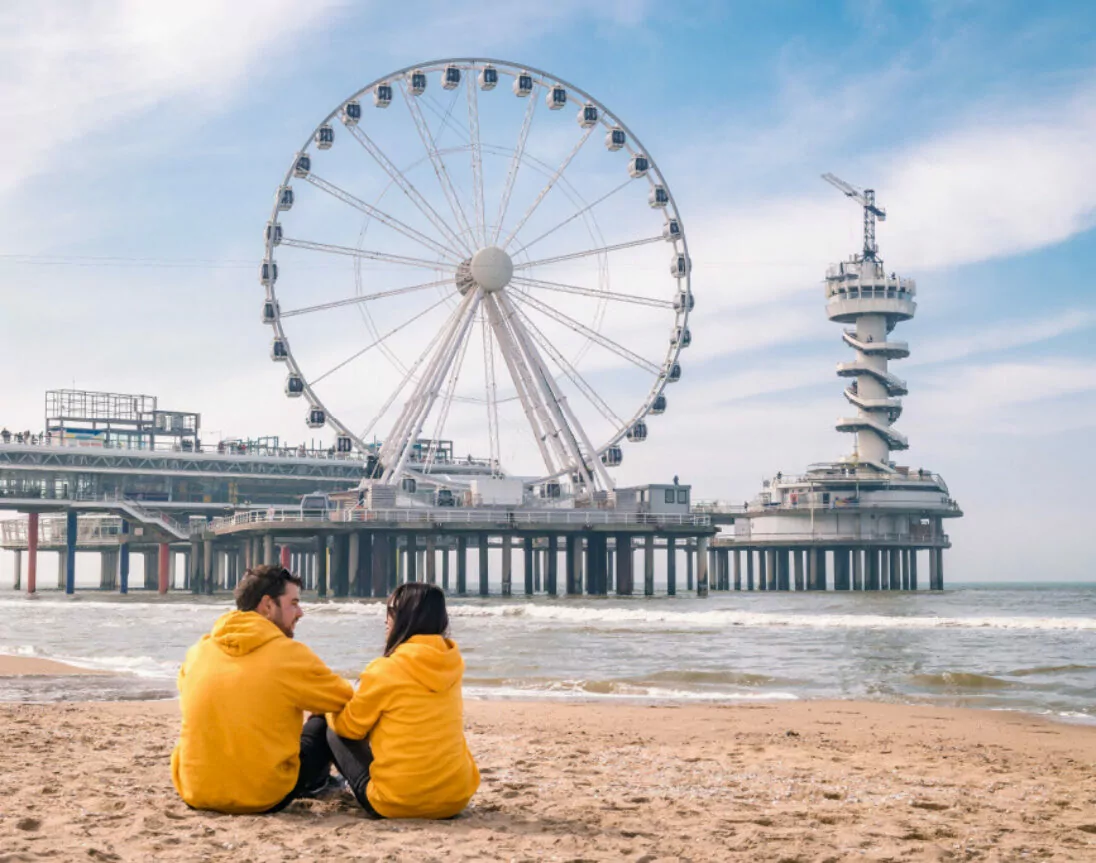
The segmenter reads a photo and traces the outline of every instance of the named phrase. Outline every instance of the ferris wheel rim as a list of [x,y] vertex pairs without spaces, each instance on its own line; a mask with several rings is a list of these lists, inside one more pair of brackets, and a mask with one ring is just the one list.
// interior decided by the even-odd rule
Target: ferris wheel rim
[[[402,79],[414,71],[439,71],[450,65],[471,69],[493,66],[502,73],[514,76],[524,73],[534,76],[543,87],[561,86],[566,89],[568,103],[573,93],[600,109],[597,123],[607,128],[618,127],[627,135],[624,147],[631,156],[642,154],[650,165],[644,177],[651,187],[661,186],[667,197],[667,220],[671,211],[679,229],[678,235],[672,239],[675,249],[678,244],[687,264],[684,274],[674,276],[680,292],[690,300],[675,308],[675,328],[677,332],[687,332],[692,302],[691,259],[688,248],[688,235],[671,187],[655,159],[640,139],[618,114],[582,88],[563,78],[536,67],[500,58],[478,57],[454,57],[437,59],[411,64],[374,79],[345,98],[316,126],[298,149],[279,186],[279,190],[289,187],[294,176],[294,164],[299,155],[309,152],[320,129],[335,120],[348,103],[370,93],[379,85]],[[670,370],[677,364],[683,345],[681,339],[671,339],[670,346],[645,397],[637,410],[602,444],[592,449],[591,458],[597,462],[611,447],[616,447],[628,437],[631,430],[650,415],[656,399],[663,394],[670,380]],[[329,410],[322,397],[316,392],[294,356],[291,343],[283,328],[280,314],[276,314],[270,325],[285,347],[285,364],[303,383],[302,393],[310,406],[321,409],[325,415],[325,422],[364,453],[374,447]],[[534,485],[572,473],[579,466],[571,464],[530,481]],[[264,261],[273,261],[275,244],[272,237],[267,237]],[[269,222],[278,225],[281,209],[276,195]],[[266,286],[267,299],[277,304],[276,290],[273,284]],[[417,473],[415,466],[408,466],[406,472]]]

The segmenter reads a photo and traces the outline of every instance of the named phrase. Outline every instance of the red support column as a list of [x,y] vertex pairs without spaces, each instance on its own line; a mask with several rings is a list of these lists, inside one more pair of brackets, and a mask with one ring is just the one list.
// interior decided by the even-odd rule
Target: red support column
[[167,594],[169,587],[169,575],[170,545],[162,542],[159,546],[158,575],[158,592],[161,594]]
[[282,545],[280,548],[280,565],[287,570],[290,568],[291,560],[291,551],[289,545]]
[[36,590],[37,558],[38,547],[39,515],[36,511],[28,514],[28,563],[26,589],[28,594],[34,594]]

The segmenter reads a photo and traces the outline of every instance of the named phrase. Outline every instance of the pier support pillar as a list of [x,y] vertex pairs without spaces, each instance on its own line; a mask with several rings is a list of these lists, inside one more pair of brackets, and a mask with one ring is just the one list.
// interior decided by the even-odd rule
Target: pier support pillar
[[467,595],[467,548],[468,540],[466,535],[461,534],[457,536],[456,559],[456,584],[457,594],[461,596]]
[[282,544],[279,549],[279,561],[281,566],[286,569],[292,571],[290,570],[291,562],[291,550],[288,545]]
[[146,590],[155,590],[158,582],[157,566],[158,560],[155,551],[146,550],[142,552],[143,566],[143,588]]
[[69,510],[66,514],[66,554],[65,581],[64,586],[66,594],[71,595],[75,593],[75,577],[76,561],[75,557],[78,537],[77,515],[75,510]]
[[631,535],[625,534],[616,534],[616,594],[622,596],[631,596],[634,589],[634,555]]
[[709,538],[706,536],[701,536],[697,538],[697,578],[696,593],[698,597],[707,597],[709,592],[708,553]]
[[118,565],[117,552],[113,550],[105,550],[100,552],[100,590],[114,590],[117,586],[117,573]]
[[777,553],[777,564],[778,580],[777,589],[781,591],[786,591],[790,590],[790,549],[779,549]]
[[448,593],[450,589],[450,549],[447,543],[442,547],[441,564],[441,586],[443,590]]
[[777,558],[776,549],[771,548],[765,550],[765,580],[766,590],[771,591],[776,590],[778,585],[777,564]]
[[331,536],[331,552],[329,580],[333,595],[337,597],[347,597],[349,593],[350,572],[349,565],[349,541],[351,537],[347,534],[342,533]]
[[316,547],[316,590],[318,598],[326,598],[328,591],[328,563],[327,536],[324,534],[318,534],[315,539]]
[[432,533],[427,535],[425,543],[425,578],[427,583],[431,585],[437,585],[437,544],[435,534]]
[[33,595],[36,591],[36,583],[39,536],[39,515],[36,511],[28,514],[28,548],[27,571],[26,592]]
[[352,596],[362,596],[362,590],[361,577],[362,565],[361,531],[352,531],[347,538],[347,560],[348,582],[348,594]]
[[547,550],[543,550],[534,548],[533,565],[533,588],[534,594],[540,593],[543,585],[544,571],[546,566]]
[[169,589],[170,573],[170,558],[171,552],[169,543],[160,543],[158,550],[159,557],[158,564],[158,592],[162,595],[167,594]]
[[754,553],[752,548],[746,548],[744,551],[745,555],[746,571],[746,590],[751,592],[755,590],[754,560]]
[[22,569],[22,552],[19,548],[14,551],[14,571],[13,590],[17,591],[21,589]]
[[797,591],[802,591],[806,588],[804,565],[807,551],[802,549],[793,549],[791,553],[793,558],[794,580],[794,589]]
[[531,596],[534,594],[534,556],[533,537],[527,534],[523,539],[522,551],[523,555],[523,583],[524,595]]
[[277,562],[275,551],[275,536],[271,533],[264,535],[262,540],[263,544],[263,552],[262,563],[274,566]]
[[581,538],[574,534],[567,534],[565,538],[565,551],[564,555],[565,565],[565,589],[567,597],[581,593],[581,586],[577,583],[578,579],[577,569],[579,552],[581,548]]
[[909,576],[910,590],[914,591],[918,590],[917,555],[917,548],[912,548],[908,550],[909,558]]
[[691,593],[694,589],[694,551],[691,539],[685,539],[686,584],[686,591]]
[[386,597],[389,592],[390,557],[392,553],[391,542],[391,534],[386,531],[372,534],[369,578],[371,583],[371,592],[374,597]]
[[203,569],[202,580],[203,592],[207,595],[212,595],[214,591],[215,574],[213,565],[214,561],[214,542],[210,539],[203,540]]
[[489,595],[489,535],[482,532],[479,536],[479,595],[485,597]]
[[834,550],[834,590],[848,591],[850,588],[850,549],[842,547]]
[[405,540],[406,544],[405,557],[405,570],[404,583],[410,583],[419,581],[421,577],[418,566],[418,536],[414,533],[407,533]]
[[864,553],[862,549],[858,548],[851,549],[852,567],[852,590],[861,592],[864,588]]
[[546,571],[545,575],[546,583],[545,589],[547,594],[554,597],[558,595],[558,560],[559,556],[558,549],[558,534],[550,534],[548,537],[548,543],[546,563]]
[[502,568],[501,573],[502,578],[501,591],[503,596],[512,596],[512,535],[506,532],[501,539]]
[[731,591],[731,551],[728,547],[719,549],[720,561],[720,574],[721,578],[720,591]]
[[878,549],[868,548],[864,550],[865,562],[865,590],[879,590],[880,566],[880,555]]
[[667,578],[667,594],[671,596],[676,595],[676,546],[675,537],[669,535],[666,539],[666,556]]
[[930,590],[944,590],[943,560],[943,549],[939,548],[929,548],[930,574]]
[[733,589],[736,591],[742,591],[742,585],[741,549],[733,549]]
[[654,595],[654,534],[648,534],[644,536],[644,596],[650,596]]
[[586,593],[593,596],[602,594],[602,570],[604,569],[605,559],[604,548],[600,545],[604,535],[591,533],[586,538],[584,567],[586,577],[585,581]]

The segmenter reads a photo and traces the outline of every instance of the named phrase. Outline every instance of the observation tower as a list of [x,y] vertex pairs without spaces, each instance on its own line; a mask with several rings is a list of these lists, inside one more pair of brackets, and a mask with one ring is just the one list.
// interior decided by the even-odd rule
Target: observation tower
[[864,239],[862,251],[828,268],[825,280],[826,314],[831,321],[844,325],[841,338],[854,355],[837,365],[837,375],[848,381],[843,394],[852,410],[837,421],[836,430],[855,436],[852,452],[834,462],[813,465],[801,476],[779,474],[763,483],[762,493],[733,512],[734,538],[716,540],[716,580],[731,581],[728,555],[734,551],[734,586],[742,586],[742,555],[745,551],[745,587],[754,590],[755,569],[758,589],[918,590],[918,553],[927,554],[930,589],[943,589],[943,551],[951,545],[942,520],[963,515],[941,476],[930,471],[896,464],[891,454],[909,449],[908,439],[894,427],[903,410],[901,397],[909,393],[905,382],[888,368],[891,361],[909,357],[909,346],[891,336],[897,325],[913,318],[916,310],[916,283],[886,270],[875,240],[876,222],[886,219],[885,210],[876,203],[874,190],[861,190],[828,173],[823,178],[863,207]]

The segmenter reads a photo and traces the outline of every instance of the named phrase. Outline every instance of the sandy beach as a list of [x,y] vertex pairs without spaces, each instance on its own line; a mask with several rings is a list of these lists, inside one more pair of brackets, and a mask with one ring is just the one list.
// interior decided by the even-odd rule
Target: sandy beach
[[[232,817],[188,810],[170,785],[168,759],[177,728],[177,703],[156,702],[0,706],[0,863],[46,860],[255,860],[727,860],[790,861],[893,860],[1096,860],[1096,728],[1064,725],[1021,714],[847,702],[819,702],[685,707],[471,701],[465,706],[469,741],[484,773],[482,788],[468,811],[453,822],[368,821],[347,797],[297,802],[281,815]],[[39,661],[6,658],[2,673],[45,673]]]

